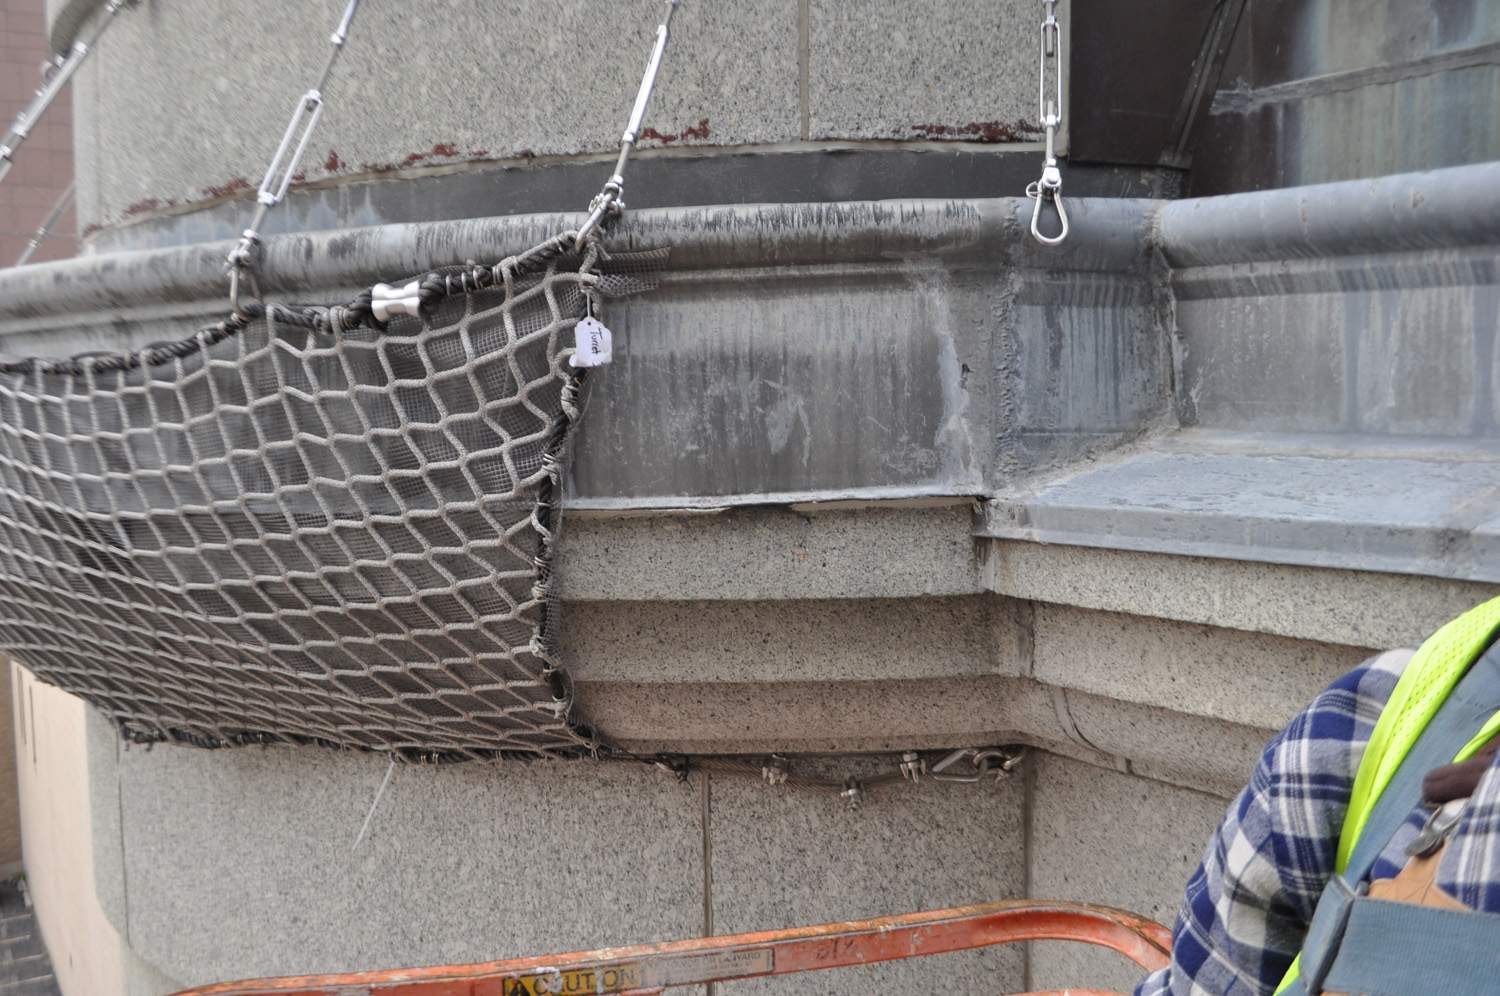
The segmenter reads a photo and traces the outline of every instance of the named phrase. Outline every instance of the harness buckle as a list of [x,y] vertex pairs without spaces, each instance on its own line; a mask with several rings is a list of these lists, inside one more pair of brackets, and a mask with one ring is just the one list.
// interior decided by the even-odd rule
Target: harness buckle
[[1430,814],[1423,827],[1406,847],[1406,853],[1409,857],[1420,858],[1430,856],[1438,851],[1457,826],[1468,800],[1468,798],[1451,800],[1438,807]]

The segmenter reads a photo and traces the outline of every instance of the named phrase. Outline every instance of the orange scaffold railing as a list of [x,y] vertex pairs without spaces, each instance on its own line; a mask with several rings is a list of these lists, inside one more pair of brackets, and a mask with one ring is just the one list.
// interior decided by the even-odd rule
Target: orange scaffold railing
[[[1032,940],[1079,941],[1114,949],[1150,972],[1168,964],[1170,935],[1162,925],[1128,912],[1084,904],[1028,900],[1001,902],[865,920],[476,964],[267,979],[219,984],[186,991],[178,996],[417,996],[603,996],[652,996],[677,987],[854,966]],[[1025,996],[1107,996],[1103,990],[1072,988]]]

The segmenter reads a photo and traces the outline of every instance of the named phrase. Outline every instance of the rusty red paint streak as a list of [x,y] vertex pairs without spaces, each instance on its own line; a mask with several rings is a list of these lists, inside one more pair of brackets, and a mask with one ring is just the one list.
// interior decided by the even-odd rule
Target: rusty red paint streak
[[248,180],[242,177],[235,177],[223,184],[209,186],[201,189],[201,194],[206,197],[213,198],[226,198],[243,191],[248,191],[253,189]]
[[81,237],[85,239],[103,230],[103,225],[96,223],[91,223],[84,227],[81,233]]
[[123,213],[127,216],[132,216],[154,212],[162,209],[176,206],[177,202],[170,199],[164,200],[156,198],[146,198],[131,204],[125,208]]
[[929,139],[972,141],[982,143],[1001,143],[1033,141],[1042,130],[1039,126],[1022,119],[1013,122],[993,121],[972,122],[961,125],[927,124],[915,124],[910,127],[918,136]]
[[335,150],[330,149],[324,164],[325,171],[332,173],[337,171],[344,165]]
[[680,133],[670,134],[665,134],[649,126],[641,131],[641,139],[651,139],[666,144],[692,139],[701,140],[707,140],[710,135],[710,128],[709,119],[704,117],[696,125],[685,128]]
[[433,158],[452,158],[459,155],[458,147],[451,143],[438,143],[433,145],[430,151],[412,153],[405,157],[402,164],[407,165],[415,164]]

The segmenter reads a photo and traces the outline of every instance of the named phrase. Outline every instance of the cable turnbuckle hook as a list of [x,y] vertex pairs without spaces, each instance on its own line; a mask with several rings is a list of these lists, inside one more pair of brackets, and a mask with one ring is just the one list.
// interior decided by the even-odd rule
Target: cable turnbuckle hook
[[262,249],[261,242],[254,230],[247,229],[243,232],[240,242],[226,257],[226,267],[229,278],[229,296],[232,315],[243,319],[249,317],[241,307],[240,296],[242,275],[245,282],[251,285],[251,292],[259,299],[260,293],[254,275],[259,266]]
[[[1026,196],[1033,201],[1030,228],[1032,236],[1043,245],[1055,246],[1066,240],[1070,230],[1069,221],[1061,192],[1062,181],[1059,169],[1054,160],[1045,165],[1040,179],[1029,184],[1026,189]],[[1044,235],[1041,229],[1043,201],[1051,201],[1055,206],[1060,224],[1059,232],[1053,236]]]

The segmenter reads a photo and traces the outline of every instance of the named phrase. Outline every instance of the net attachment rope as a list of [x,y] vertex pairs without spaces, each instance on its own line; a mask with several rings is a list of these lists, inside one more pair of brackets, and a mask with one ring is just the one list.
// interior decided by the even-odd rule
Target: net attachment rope
[[0,363],[0,646],[45,679],[92,702],[137,741],[173,740],[205,746],[284,741],[379,749],[422,760],[590,753],[599,738],[573,715],[573,693],[557,658],[558,610],[553,571],[565,446],[581,412],[584,371],[571,368],[573,328],[598,298],[645,289],[663,251],[609,257],[593,242],[580,252],[571,231],[493,267],[455,267],[421,277],[422,314],[375,322],[367,293],[344,307],[255,306],[189,338],[128,353]]

